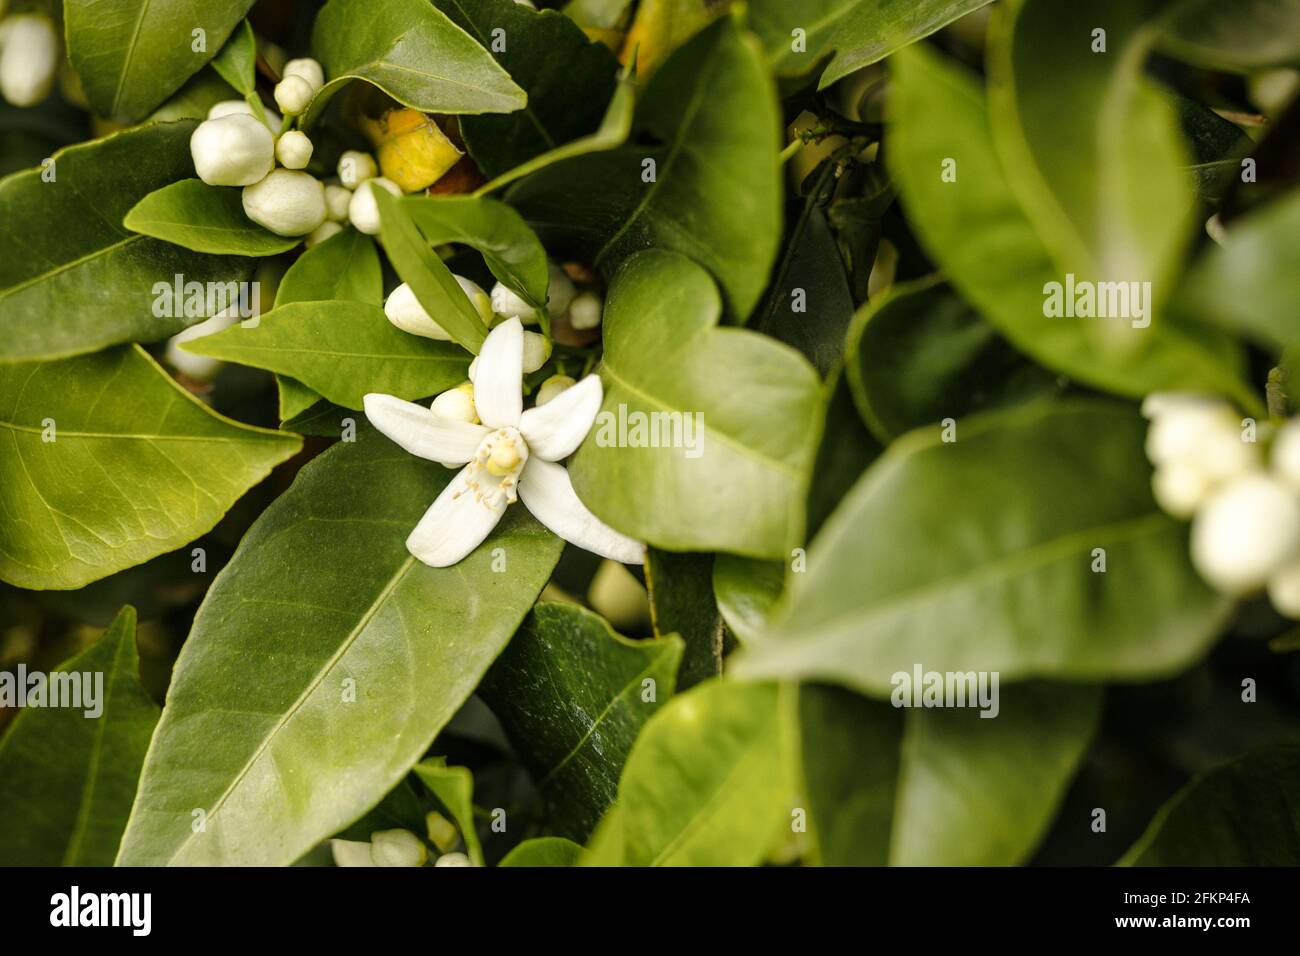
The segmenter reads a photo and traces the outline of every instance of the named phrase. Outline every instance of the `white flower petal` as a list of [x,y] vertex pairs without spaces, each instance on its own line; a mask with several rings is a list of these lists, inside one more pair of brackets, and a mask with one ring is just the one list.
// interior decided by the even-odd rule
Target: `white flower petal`
[[594,422],[603,400],[603,389],[599,375],[590,375],[544,404],[525,411],[520,418],[519,430],[528,444],[530,453],[546,461],[558,461],[573,453],[586,437]]
[[488,335],[479,354],[474,372],[475,400],[481,422],[492,428],[518,427],[522,408],[523,326],[517,318],[512,318],[494,328]]
[[643,564],[645,549],[643,544],[607,526],[591,513],[576,495],[567,471],[563,466],[531,456],[520,478],[518,489],[519,497],[532,514],[545,526],[565,540],[595,554],[626,564]]
[[491,532],[506,510],[507,502],[502,494],[479,500],[469,486],[469,478],[474,465],[468,465],[456,475],[426,512],[406,541],[407,549],[419,560],[432,567],[447,567],[455,564],[475,549]]
[[371,393],[364,396],[364,408],[368,419],[382,433],[403,448],[414,455],[452,467],[464,464],[472,459],[479,445],[490,432],[484,426],[445,418],[420,405],[402,400],[390,395]]

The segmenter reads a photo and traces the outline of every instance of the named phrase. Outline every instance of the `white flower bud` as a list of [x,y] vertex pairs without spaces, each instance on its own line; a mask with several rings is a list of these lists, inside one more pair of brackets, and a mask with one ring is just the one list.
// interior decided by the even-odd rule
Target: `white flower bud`
[[573,329],[583,331],[597,328],[601,324],[603,312],[603,299],[599,293],[592,291],[587,291],[578,295],[571,303],[569,309],[569,322]]
[[371,846],[371,855],[375,865],[381,867],[423,867],[428,857],[427,849],[417,836],[409,831],[399,828],[372,833]]
[[491,327],[495,318],[490,297],[479,285],[471,280],[456,274],[454,277],[465,293],[471,304],[486,326]]
[[1268,581],[1267,590],[1271,603],[1277,612],[1289,618],[1300,619],[1300,562],[1292,562],[1276,572]]
[[393,195],[401,196],[400,188],[392,181],[383,177],[375,177],[363,181],[354,192],[349,205],[349,218],[354,227],[363,233],[370,235],[376,235],[380,232],[381,224],[377,203],[372,191],[376,187],[384,188]]
[[343,231],[343,227],[340,223],[330,220],[326,220],[305,238],[305,247],[311,248],[323,242],[337,234]]
[[1142,403],[1141,412],[1144,417],[1154,420],[1172,411],[1192,409],[1203,409],[1221,404],[1214,400],[1201,394],[1181,392],[1155,392],[1146,396]]
[[1159,506],[1170,515],[1182,519],[1190,519],[1212,492],[1214,485],[1213,480],[1194,464],[1184,461],[1175,461],[1156,469],[1152,481],[1154,497]]
[[327,215],[330,220],[341,222],[347,221],[349,207],[352,196],[352,191],[342,186],[330,184],[325,186],[325,198],[327,210]]
[[224,364],[222,360],[185,351],[180,347],[183,343],[221,332],[240,321],[238,310],[229,308],[181,331],[168,340],[165,351],[165,358],[169,365],[190,378],[200,382],[212,382]]
[[410,285],[402,282],[388,297],[384,305],[384,311],[391,324],[405,332],[415,335],[441,341],[451,341],[451,336],[423,309]]
[[279,108],[288,116],[295,116],[301,114],[307,107],[314,95],[314,91],[310,83],[300,76],[287,76],[279,82],[274,89],[274,98]]
[[1268,475],[1252,473],[1235,479],[1211,497],[1198,514],[1192,526],[1191,553],[1193,563],[1208,582],[1221,591],[1234,595],[1245,594],[1260,587],[1283,566],[1294,560],[1300,550],[1300,502],[1293,493]]
[[354,841],[338,839],[331,839],[330,843],[332,855],[336,866],[341,867],[372,867],[376,866],[371,855],[371,844],[363,841]]
[[[258,118],[251,105],[246,100],[226,100],[213,105],[208,112],[206,119],[217,119],[225,116],[242,114]],[[283,119],[274,111],[264,107],[265,125],[274,135],[278,135]]]
[[46,16],[32,13],[12,16],[5,21],[5,39],[0,55],[0,93],[7,102],[16,107],[31,107],[43,101],[49,94],[57,77],[60,61],[60,38],[51,20]]
[[245,188],[242,195],[243,208],[249,219],[282,236],[301,236],[312,232],[325,221],[324,189],[320,181],[305,172],[277,169],[255,184]]
[[522,370],[524,374],[529,374],[538,370],[548,361],[552,353],[553,346],[550,340],[543,334],[525,331],[524,334]]
[[559,316],[564,314],[568,309],[576,294],[575,286],[565,271],[556,262],[548,262],[549,284],[547,306],[551,316]]
[[466,854],[458,852],[444,854],[436,859],[435,867],[469,867],[473,865]]
[[1271,453],[1272,468],[1277,477],[1294,490],[1300,493],[1300,419],[1292,419],[1281,427],[1274,440]]
[[341,155],[337,169],[338,174],[341,184],[346,188],[354,190],[363,182],[378,175],[378,169],[375,159],[370,154],[353,150],[348,150]]
[[282,71],[282,79],[292,76],[298,76],[305,80],[311,87],[313,94],[318,91],[324,84],[323,68],[319,62],[311,58],[300,58],[290,60],[286,63]]
[[491,305],[494,313],[506,318],[517,317],[525,324],[535,324],[539,321],[536,310],[515,292],[503,283],[499,282],[494,285],[491,294]]
[[459,841],[459,831],[455,825],[438,811],[429,811],[425,817],[427,833],[431,842],[442,852],[450,851]]
[[474,400],[474,389],[472,383],[467,381],[456,387],[440,394],[432,401],[430,409],[441,417],[476,424],[480,422]]
[[274,138],[267,128],[247,114],[233,114],[200,123],[191,136],[190,147],[197,175],[204,183],[221,186],[247,186],[260,181],[274,168]]
[[546,379],[538,389],[535,405],[540,406],[545,404],[576,384],[575,380],[569,376],[556,374]]
[[1228,404],[1218,402],[1194,404],[1176,404],[1159,411],[1148,432],[1146,448],[1151,461],[1161,467],[1178,462],[1191,462],[1205,475],[1215,482],[1225,481],[1262,466],[1262,458],[1259,448],[1255,443],[1245,441],[1239,420]]
[[283,166],[290,169],[304,169],[310,161],[314,148],[313,144],[307,135],[301,131],[291,130],[281,135],[276,144],[276,157]]

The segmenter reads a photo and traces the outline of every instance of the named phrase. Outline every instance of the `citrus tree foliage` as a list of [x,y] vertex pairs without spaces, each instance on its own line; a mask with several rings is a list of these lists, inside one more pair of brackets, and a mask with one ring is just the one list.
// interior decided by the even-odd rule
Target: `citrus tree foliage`
[[0,846],[0,865],[723,866],[791,865],[1300,864],[1300,644],[1300,185],[1294,160],[1300,61],[1297,3],[1185,0],[231,0],[29,0],[0,19]]

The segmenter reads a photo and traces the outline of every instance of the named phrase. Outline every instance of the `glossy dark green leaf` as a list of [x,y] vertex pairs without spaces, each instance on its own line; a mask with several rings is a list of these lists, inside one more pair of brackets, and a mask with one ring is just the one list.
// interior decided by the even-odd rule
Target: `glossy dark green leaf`
[[774,686],[715,679],[678,696],[649,722],[634,746],[619,784],[618,803],[599,828],[584,863],[588,865],[665,866],[751,866],[764,861],[790,817],[793,793],[793,735],[795,731],[792,696]]
[[834,52],[820,79],[819,88],[826,87],[853,72],[881,60],[902,47],[923,39],[951,22],[987,4],[992,0],[749,0],[749,24],[760,37],[777,73],[784,76],[806,75]]
[[518,183],[509,194],[510,203],[520,209],[552,251],[593,262],[609,277],[630,254],[651,247],[667,248],[694,257],[719,279],[730,311],[743,318],[753,309],[763,290],[780,241],[780,172],[777,164],[779,119],[774,92],[755,48],[731,17],[724,17],[673,54],[650,81],[637,107],[634,128],[641,137],[652,137],[664,145],[624,147],[554,164]]
[[149,742],[160,711],[139,682],[134,609],[127,607],[120,612],[105,635],[90,647],[59,667],[57,674],[46,675],[45,694],[52,694],[56,681],[75,680],[72,701],[92,706],[26,707],[0,739],[0,858],[7,866],[112,866],[135,792]]
[[1030,683],[999,687],[999,715],[994,719],[982,718],[978,709],[901,709],[836,688],[805,684],[799,691],[802,756],[814,860],[830,866],[1006,866],[1024,863],[1050,825],[1092,737],[1100,709],[1100,694],[1096,688]]
[[[454,568],[430,569],[406,552],[405,538],[454,472],[408,454],[364,427],[353,442],[340,442],[304,468],[291,488],[262,514],[208,593],[175,667],[165,714],[154,738],[118,861],[122,865],[199,864],[281,865],[289,863],[366,811],[402,779],[473,690],[515,630],[549,577],[563,544],[519,508],[512,508],[484,545]],[[493,573],[493,549],[504,549],[509,571]],[[205,828],[193,827],[199,809]]]
[[[810,480],[807,488],[805,543],[814,538],[864,471],[883,452],[884,447],[868,430],[856,408],[847,376],[841,368],[823,386],[819,437]],[[790,552],[791,566],[798,554]]]
[[1166,516],[1153,502],[1143,448],[1146,422],[1128,406],[1097,400],[1043,402],[956,422],[955,441],[947,442],[940,424],[913,432],[898,441],[866,472],[811,544],[805,574],[792,574],[786,600],[761,641],[751,641],[733,663],[736,672],[762,678],[826,680],[882,698],[890,693],[892,675],[921,662],[928,671],[999,671],[1004,682],[1042,676],[1078,680],[1150,678],[1180,669],[1199,658],[1217,636],[1231,604],[1206,587],[1189,563],[1186,526]]
[[25,588],[76,588],[179,547],[210,530],[237,499],[298,450],[300,442],[295,436],[244,426],[216,414],[176,384],[147,354],[135,346],[62,361],[0,364],[0,509],[0,578]]
[[543,837],[524,841],[504,857],[498,865],[502,867],[569,867],[577,865],[583,851],[582,846],[569,840],[559,837]]
[[132,233],[122,226],[122,218],[143,196],[194,173],[188,145],[195,123],[186,121],[136,128],[60,151],[54,155],[53,181],[43,181],[43,169],[26,170],[0,181],[0,222],[33,224],[31,228],[3,230],[0,241],[0,362],[77,355],[127,341],[155,341],[209,316],[205,307],[200,315],[186,316],[176,304],[160,308],[156,283],[170,288],[178,275],[187,283],[228,283],[246,280],[252,268],[249,260],[205,255]]
[[254,34],[249,21],[245,20],[237,26],[212,62],[213,69],[232,87],[245,96],[255,93],[257,48]]
[[413,768],[415,774],[451,815],[451,820],[456,824],[471,862],[477,866],[483,866],[483,855],[475,824],[473,797],[473,775],[467,768],[459,766],[447,766],[444,756],[423,760]]
[[590,41],[572,19],[556,11],[534,11],[511,0],[435,0],[435,5],[490,52],[528,97],[524,108],[504,116],[466,117],[460,126],[472,156],[489,179],[598,129],[620,66],[606,46]]
[[684,643],[676,635],[650,641],[633,641],[616,635],[602,618],[575,605],[540,603],[483,681],[480,691],[505,728],[517,752],[543,793],[551,830],[583,841],[615,798],[620,773],[629,752],[647,720],[672,697]]
[[361,302],[335,300],[324,302],[298,302],[280,307],[262,316],[255,327],[236,325],[220,333],[192,340],[184,345],[186,351],[273,371],[294,378],[333,402],[349,408],[360,409],[364,395],[373,391],[410,400],[434,395],[465,380],[470,356],[454,343],[434,341],[404,333],[390,324],[380,307]]
[[1184,866],[1217,867],[1300,865],[1300,749],[1291,747],[1252,753],[1196,777],[1161,809],[1142,836],[1120,862],[1130,866]]
[[677,677],[677,690],[687,690],[703,680],[721,675],[724,644],[723,621],[714,598],[712,586],[713,555],[704,554],[683,554],[649,548],[646,555],[645,572],[654,633],[661,637],[675,633],[684,640],[685,647]]
[[[288,268],[279,285],[274,305],[278,307],[296,302],[335,300],[355,301],[378,306],[383,305],[383,276],[377,248],[372,238],[354,229],[348,228],[306,251]],[[321,400],[320,394],[289,376],[277,375],[281,422],[287,423],[301,415]]]
[[[1154,315],[1149,329],[1133,329],[1126,320],[1049,318],[1045,313],[1047,285],[1066,281],[1023,210],[995,150],[983,94],[971,76],[918,45],[899,52],[891,61],[894,71],[888,156],[907,210],[922,241],[958,290],[1016,347],[1046,366],[1094,386],[1127,395],[1142,395],[1155,390],[1192,390],[1229,394],[1247,407],[1259,410],[1258,397],[1243,383],[1243,352],[1228,337],[1174,320],[1171,315]],[[956,160],[957,181],[943,181],[946,160]],[[1121,349],[1107,335],[1122,328],[1142,336],[1124,335]]]
[[817,375],[804,358],[787,346],[748,330],[717,327],[722,305],[713,282],[702,268],[680,254],[649,250],[631,258],[610,287],[603,320],[605,352],[600,370],[606,388],[603,411],[570,467],[575,486],[586,505],[613,526],[668,551],[730,551],[758,557],[780,557],[802,530],[802,498],[812,451],[810,438],[819,399]]
[[406,198],[400,204],[429,244],[435,246],[451,243],[468,246],[480,252],[494,276],[537,307],[544,306],[548,297],[549,275],[546,253],[539,240],[520,215],[507,205],[492,198],[454,197]]
[[885,443],[915,428],[1052,393],[1058,388],[1057,378],[1016,351],[969,306],[936,277],[895,287],[859,312],[848,334],[846,372],[857,408],[875,436]]
[[785,566],[783,562],[745,558],[734,555],[719,554],[714,562],[712,580],[717,605],[728,626],[741,641],[749,641],[765,629],[772,611],[781,597],[785,578]]
[[430,242],[422,234],[408,212],[406,203],[379,189],[374,191],[381,217],[381,243],[392,265],[404,282],[408,283],[422,307],[465,349],[476,354],[487,334],[486,326],[445,263],[432,251]]
[[252,5],[254,0],[206,0],[200,5],[183,0],[121,0],[108,4],[94,0],[64,0],[64,18],[69,58],[96,113],[127,124],[144,118],[215,56]]
[[187,119],[204,120],[211,109],[217,103],[237,98],[239,93],[227,83],[217,71],[209,66],[201,70],[192,77],[175,93],[148,116],[147,121],[168,122]]
[[1275,67],[1300,67],[1300,0],[1238,0],[1228,5],[1212,0],[1185,0],[1165,25],[1162,40],[1162,47],[1173,56],[1208,69],[1249,72]]
[[302,237],[286,237],[275,234],[251,221],[244,211],[240,189],[210,186],[197,179],[186,179],[157,190],[141,199],[127,214],[123,222],[125,229],[198,252],[256,257],[276,255],[298,246]]
[[313,55],[322,63],[328,83],[317,94],[305,117],[310,126],[331,96],[349,80],[360,79],[373,84],[404,105],[427,113],[477,114],[513,112],[526,106],[527,95],[480,45],[427,0],[330,0],[317,16],[312,36]]

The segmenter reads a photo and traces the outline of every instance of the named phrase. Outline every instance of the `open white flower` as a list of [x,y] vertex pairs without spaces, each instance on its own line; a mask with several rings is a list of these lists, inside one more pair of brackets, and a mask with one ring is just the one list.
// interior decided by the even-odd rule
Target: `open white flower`
[[523,410],[522,379],[524,333],[521,322],[514,317],[490,331],[479,355],[474,383],[474,400],[481,424],[449,419],[419,405],[382,394],[368,394],[364,401],[366,415],[377,429],[412,454],[451,467],[464,466],[430,507],[406,541],[409,552],[432,567],[450,567],[472,552],[490,533],[512,503],[519,499],[544,526],[569,542],[614,561],[640,564],[644,559],[644,545],[603,524],[577,497],[566,469],[559,462],[575,451],[587,435],[602,404],[603,392],[599,376],[591,375],[542,406]]

